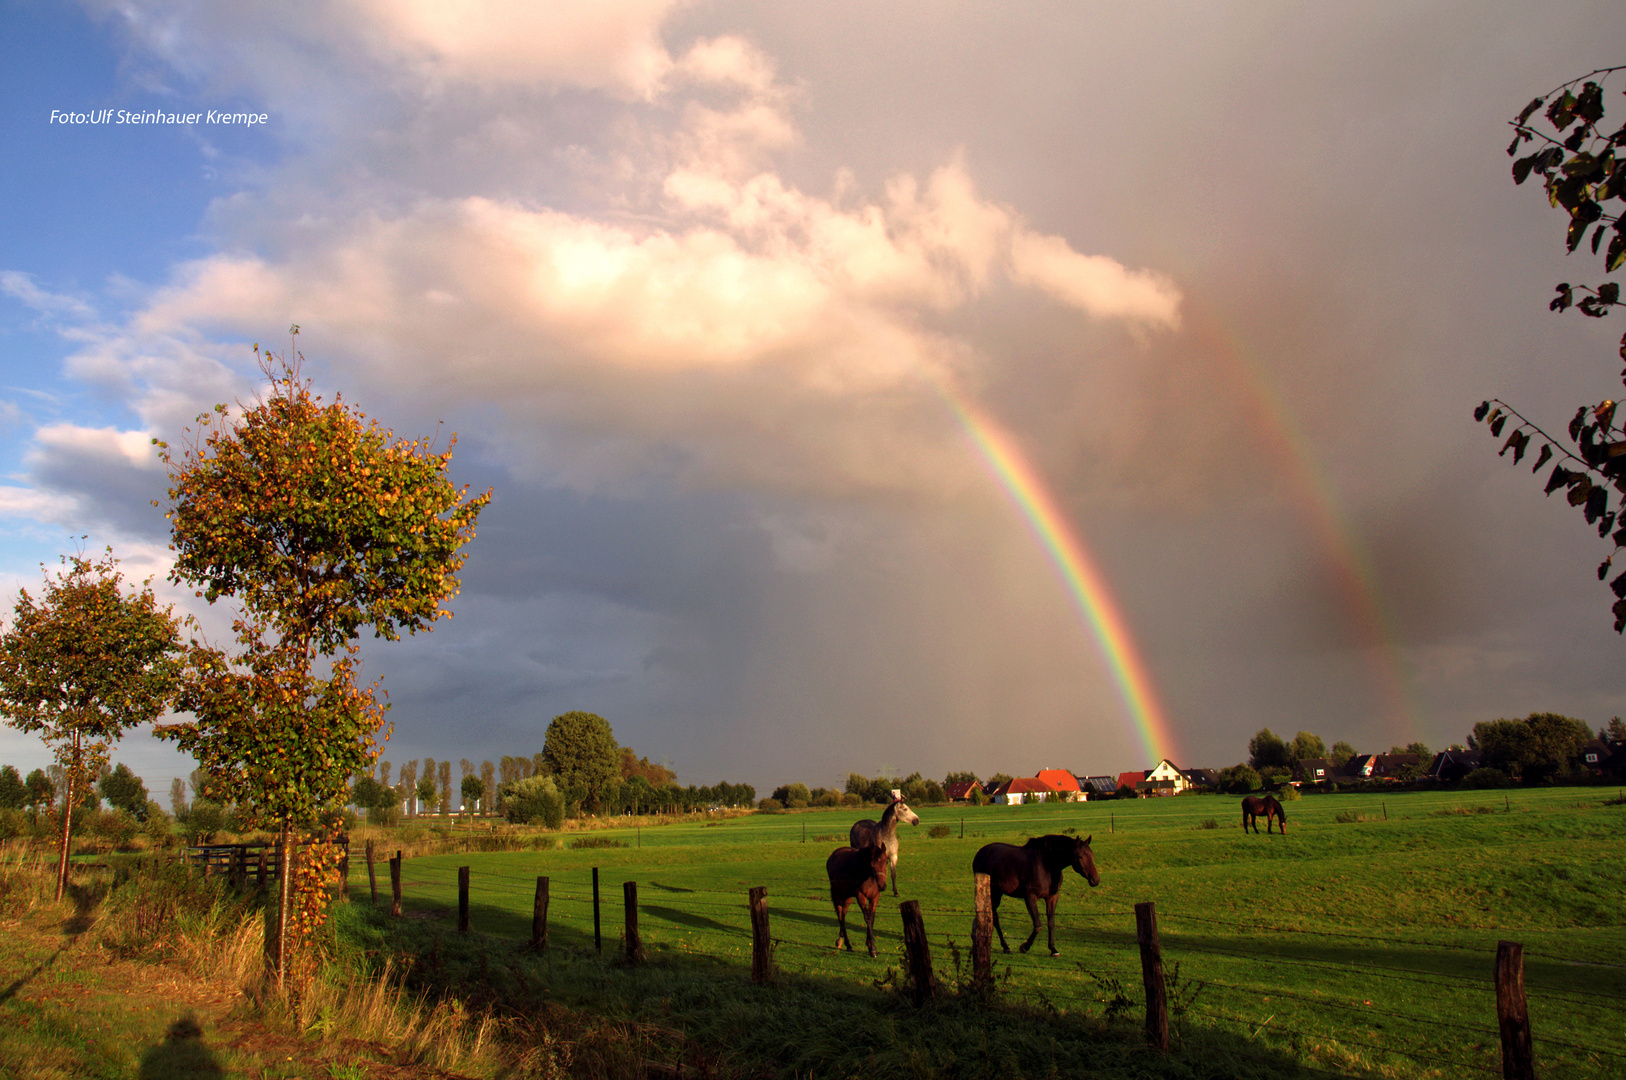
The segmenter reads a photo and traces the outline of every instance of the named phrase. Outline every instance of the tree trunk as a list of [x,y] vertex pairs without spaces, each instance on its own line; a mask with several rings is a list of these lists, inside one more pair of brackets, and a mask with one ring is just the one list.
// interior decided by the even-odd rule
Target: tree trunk
[[286,969],[286,933],[291,892],[291,832],[288,820],[284,818],[280,827],[280,845],[279,892],[274,949],[274,972],[276,984],[279,990],[283,987],[284,976]]
[[[70,766],[66,771],[66,796],[63,802],[62,822],[59,849],[59,864],[56,877],[55,900],[60,902],[64,894],[69,860],[70,834],[70,826],[74,792],[73,787],[74,769]],[[75,750],[77,754],[78,738],[75,734]]]

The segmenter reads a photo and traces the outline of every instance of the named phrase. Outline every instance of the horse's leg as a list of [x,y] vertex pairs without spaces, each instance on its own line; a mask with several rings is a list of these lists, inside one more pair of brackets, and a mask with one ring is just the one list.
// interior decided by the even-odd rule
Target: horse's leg
[[869,956],[873,958],[877,956],[873,928],[877,900],[879,895],[877,890],[877,896],[870,899],[866,906],[863,896],[858,899],[865,917],[866,927],[866,945]]
[[1046,898],[1047,912],[1048,940],[1051,956],[1056,957],[1060,955],[1054,940],[1054,925],[1056,908],[1059,897],[1059,893]]
[[896,863],[897,861],[895,849],[890,858],[889,873],[892,893],[895,898],[899,895],[896,883]]
[[1257,833],[1257,827],[1255,817],[1244,807],[1242,813],[1244,834],[1248,833],[1250,823],[1255,834]]
[[838,924],[838,937],[833,947],[839,951],[844,944],[849,952],[853,950],[849,941],[845,925],[845,914],[851,898],[834,903]]
[[1008,954],[1010,950],[1004,935],[998,914],[999,906],[1004,894],[993,890],[991,898],[991,913],[993,925],[998,935],[1003,952]]
[[1037,897],[1030,890],[1025,897],[1026,904],[1032,923],[1032,930],[1026,941],[1019,947],[1019,951],[1025,954],[1036,939],[1040,928]]

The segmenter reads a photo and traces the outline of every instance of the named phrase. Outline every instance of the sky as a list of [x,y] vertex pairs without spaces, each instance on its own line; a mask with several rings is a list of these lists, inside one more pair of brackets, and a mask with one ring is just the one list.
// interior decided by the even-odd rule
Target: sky
[[[1596,273],[1565,255],[1559,214],[1509,177],[1507,120],[1537,93],[1620,60],[1626,22],[1615,4],[1429,3],[683,3],[676,0],[243,2],[0,0],[0,615],[66,553],[112,547],[126,571],[219,636],[231,613],[167,582],[166,474],[150,440],[179,441],[198,413],[260,392],[252,345],[298,350],[318,393],[339,394],[404,437],[457,435],[453,479],[494,496],[469,547],[452,619],[401,643],[365,642],[364,674],[382,680],[394,728],[384,758],[490,759],[539,751],[550,718],[576,708],[600,713],[638,754],[669,763],[683,782],[840,785],[848,774],[1081,772],[1235,764],[1258,729],[1313,732],[1369,753],[1417,740],[1442,749],[1483,720],[1554,710],[1600,725],[1626,708],[1610,595],[1593,570],[1609,549],[1471,420],[1478,402],[1499,395],[1558,431],[1577,406],[1611,396],[1619,326],[1546,311],[1553,284]],[[138,728],[114,750],[160,794],[193,764]],[[39,740],[0,727],[0,760],[27,770],[48,762]]]

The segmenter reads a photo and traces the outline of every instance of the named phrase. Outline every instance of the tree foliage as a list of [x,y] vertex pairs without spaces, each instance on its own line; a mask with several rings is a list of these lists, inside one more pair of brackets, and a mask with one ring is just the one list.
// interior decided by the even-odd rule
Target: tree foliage
[[1591,729],[1585,722],[1553,713],[1533,713],[1523,719],[1500,719],[1476,723],[1470,741],[1470,746],[1480,751],[1482,765],[1529,784],[1543,783],[1568,772],[1582,748],[1592,737]]
[[1321,737],[1307,731],[1299,731],[1289,746],[1289,755],[1294,762],[1327,757],[1327,752],[1324,742]]
[[66,774],[56,894],[59,900],[65,886],[72,808],[105,763],[110,745],[129,727],[157,719],[171,703],[183,662],[179,623],[168,607],[160,609],[148,584],[126,594],[116,560],[109,551],[95,561],[79,555],[63,558],[65,569],[47,578],[39,601],[21,589],[11,625],[0,639],[0,712],[20,731],[39,734]]
[[597,805],[609,784],[619,780],[621,757],[610,723],[597,714],[580,711],[571,711],[555,717],[546,730],[542,754],[545,765],[555,778],[562,793],[571,801],[579,801],[589,805]]
[[8,809],[21,810],[29,803],[30,792],[16,766],[8,765],[0,766],[0,809]]
[[1291,770],[1292,755],[1286,742],[1268,728],[1263,728],[1248,742],[1249,762],[1253,769],[1261,771],[1266,769]]
[[[1607,79],[1626,67],[1593,70],[1530,102],[1511,122],[1515,134],[1507,153],[1516,158],[1511,171],[1516,185],[1540,175],[1550,206],[1566,212],[1565,245],[1570,254],[1587,244],[1592,255],[1601,256],[1606,279],[1626,265],[1626,228],[1620,214],[1626,195],[1626,126],[1608,135],[1604,124]],[[1512,424],[1498,454],[1520,464],[1526,453],[1538,447],[1532,473],[1555,461],[1543,488],[1548,497],[1558,491],[1613,548],[1596,570],[1599,581],[1608,578],[1614,558],[1626,544],[1626,520],[1620,517],[1621,496],[1626,495],[1626,428],[1616,424],[1617,400],[1607,396],[1595,405],[1581,404],[1567,426],[1567,441],[1556,438],[1499,398],[1482,402],[1473,413],[1498,441]],[[1586,317],[1603,318],[1620,303],[1620,281],[1602,280],[1595,285],[1559,283],[1549,308],[1556,313],[1574,309]],[[1610,579],[1616,633],[1626,632],[1626,572]],[[1623,334],[1618,353],[1626,363],[1626,338]]]
[[110,806],[124,811],[139,819],[145,819],[148,799],[148,792],[142,779],[134,774],[122,761],[98,780],[97,788],[101,796]]

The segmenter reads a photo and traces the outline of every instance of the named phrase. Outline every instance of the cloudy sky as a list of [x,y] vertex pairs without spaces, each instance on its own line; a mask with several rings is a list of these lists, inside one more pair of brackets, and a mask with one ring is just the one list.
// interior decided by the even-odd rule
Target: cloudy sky
[[[669,761],[684,782],[837,783],[849,772],[1119,772],[1170,754],[1180,766],[1234,764],[1260,726],[1378,750],[1416,739],[1443,747],[1483,719],[1554,709],[1600,724],[1626,708],[1608,594],[1592,570],[1608,550],[1471,421],[1474,404],[1499,394],[1559,428],[1578,404],[1613,395],[1615,325],[1546,312],[1552,284],[1594,273],[1565,260],[1557,212],[1508,177],[1506,120],[1537,92],[1622,58],[1618,5],[1417,4],[818,3],[236,2],[5,0],[0,71],[0,575],[4,608],[66,550],[111,545],[135,578],[166,571],[165,477],[148,440],[177,438],[198,411],[257,393],[252,343],[285,349],[291,323],[313,379],[408,436],[456,431],[455,478],[495,494],[469,552],[455,618],[426,636],[363,653],[393,704],[389,760],[531,754],[559,711],[596,710],[641,754]],[[159,791],[191,765],[138,731],[117,751]],[[203,113],[195,123],[53,123],[56,114]],[[0,762],[44,764],[38,741],[0,730]],[[250,127],[211,113],[265,115]]]

